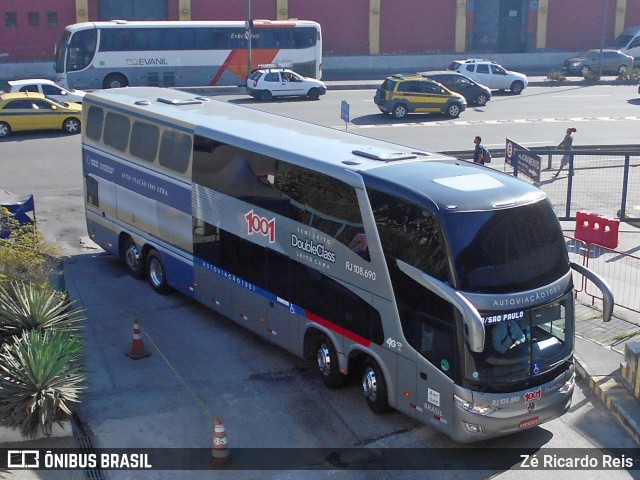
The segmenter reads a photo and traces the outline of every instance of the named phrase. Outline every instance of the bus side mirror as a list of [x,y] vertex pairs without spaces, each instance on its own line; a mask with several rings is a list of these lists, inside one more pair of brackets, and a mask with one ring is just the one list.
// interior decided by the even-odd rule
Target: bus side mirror
[[466,339],[472,352],[480,353],[484,351],[485,337],[485,330],[483,321],[479,313],[473,304],[460,292],[454,289],[444,282],[428,275],[416,268],[396,258],[396,262],[400,270],[418,283],[445,300],[451,303],[461,312],[463,321],[465,339]]

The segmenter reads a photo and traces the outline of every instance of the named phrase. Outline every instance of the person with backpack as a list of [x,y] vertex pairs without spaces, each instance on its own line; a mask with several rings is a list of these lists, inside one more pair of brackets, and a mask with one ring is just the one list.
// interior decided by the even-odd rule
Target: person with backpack
[[474,141],[475,147],[474,151],[473,162],[483,165],[491,162],[491,156],[488,150],[481,143],[482,140],[480,136],[475,136]]

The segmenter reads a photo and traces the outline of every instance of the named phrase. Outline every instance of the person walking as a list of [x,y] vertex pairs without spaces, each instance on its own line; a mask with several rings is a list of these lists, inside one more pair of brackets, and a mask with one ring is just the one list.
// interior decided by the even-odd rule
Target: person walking
[[474,163],[478,163],[482,165],[484,165],[484,152],[485,148],[484,147],[481,143],[482,140],[480,136],[475,136],[474,141],[475,146],[473,160]]
[[[578,130],[575,128],[567,128],[565,137],[555,149],[572,150],[573,139],[572,134]],[[556,173],[554,174],[554,178],[557,178],[565,166],[569,164],[571,154],[565,154],[561,160],[560,166]]]

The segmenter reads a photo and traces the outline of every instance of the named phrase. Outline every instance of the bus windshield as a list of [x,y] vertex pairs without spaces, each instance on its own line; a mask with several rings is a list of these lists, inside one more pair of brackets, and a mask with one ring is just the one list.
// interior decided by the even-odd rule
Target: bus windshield
[[447,239],[454,263],[454,270],[456,286],[459,290],[472,293],[504,293],[529,290],[546,285],[566,274],[570,268],[567,250],[555,214],[547,199],[535,203],[508,209],[474,212],[453,212],[443,216],[444,229],[448,232]]
[[90,65],[95,53],[97,37],[97,29],[88,29],[75,32],[71,37],[68,31],[58,42],[56,48],[56,52],[55,71],[59,73],[65,72],[65,49],[68,53],[66,59],[66,71],[76,71],[84,69]]
[[573,302],[571,291],[552,303],[530,309],[515,311],[508,314],[496,312],[495,316],[489,315],[484,319],[501,319],[494,323],[485,323],[486,338],[484,351],[480,353],[471,352],[465,342],[462,370],[463,381],[467,386],[476,390],[498,392],[526,388],[533,377],[541,377],[561,366],[571,357],[574,343]]
[[54,71],[57,73],[64,73],[64,62],[67,43],[70,35],[69,32],[65,32],[63,36],[59,38],[56,44],[55,48]]

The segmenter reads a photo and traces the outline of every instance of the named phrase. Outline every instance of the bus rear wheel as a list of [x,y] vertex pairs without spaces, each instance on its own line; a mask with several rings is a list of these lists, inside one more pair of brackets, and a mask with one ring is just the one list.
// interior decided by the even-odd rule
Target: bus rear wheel
[[138,278],[143,278],[145,273],[144,262],[141,253],[132,238],[128,236],[123,251],[123,257],[128,270],[133,277]]
[[377,414],[381,414],[389,411],[388,396],[386,382],[381,369],[376,361],[370,358],[365,364],[362,380],[363,393],[370,409]]
[[128,82],[125,76],[121,74],[110,74],[104,79],[103,86],[104,89],[115,88],[126,87],[128,86]]
[[146,257],[146,265],[147,277],[151,286],[157,293],[162,294],[168,293],[170,289],[167,283],[164,264],[160,255],[156,250],[150,250]]
[[320,375],[323,382],[328,388],[336,388],[344,384],[346,380],[346,377],[340,373],[337,353],[335,347],[326,335],[322,335],[320,338],[317,349],[317,364]]

